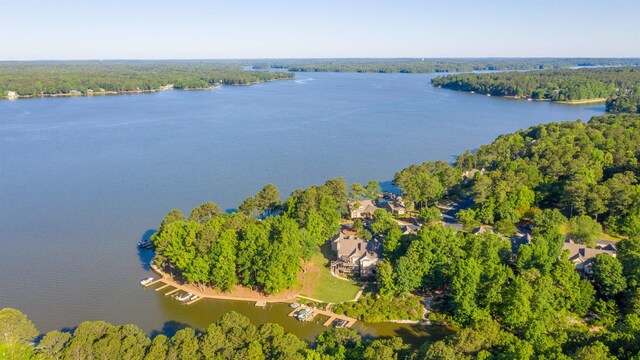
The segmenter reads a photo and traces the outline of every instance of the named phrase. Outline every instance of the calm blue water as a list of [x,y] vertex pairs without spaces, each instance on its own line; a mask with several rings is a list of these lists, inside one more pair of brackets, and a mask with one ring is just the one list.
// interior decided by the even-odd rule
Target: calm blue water
[[[0,102],[0,308],[10,306],[27,312],[41,331],[74,326],[85,320],[103,319],[115,323],[134,322],[149,332],[187,324],[204,327],[224,310],[235,309],[249,315],[255,322],[280,321],[286,328],[310,339],[322,327],[291,322],[276,311],[258,310],[249,305],[231,305],[220,302],[201,302],[196,309],[181,307],[151,291],[142,291],[137,282],[148,273],[143,266],[151,254],[138,252],[134,244],[149,229],[153,229],[172,207],[187,211],[199,204],[212,199],[223,208],[233,208],[268,182],[276,183],[283,194],[342,175],[349,181],[388,180],[401,168],[428,160],[452,161],[455,155],[493,140],[497,135],[544,122],[583,119],[603,113],[603,105],[572,106],[494,98],[431,88],[428,74],[396,74],[302,73],[295,80],[268,83],[247,87],[225,87],[209,91],[167,91],[154,94],[72,98],[48,98]],[[368,328],[373,335],[384,331]]]

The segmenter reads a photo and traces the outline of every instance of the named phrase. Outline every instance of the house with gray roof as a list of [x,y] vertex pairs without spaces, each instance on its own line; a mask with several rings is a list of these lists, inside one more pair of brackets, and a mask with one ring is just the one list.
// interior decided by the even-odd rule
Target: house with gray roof
[[603,240],[598,242],[595,248],[590,248],[583,244],[578,244],[568,239],[563,245],[563,249],[568,253],[568,259],[574,263],[579,274],[584,278],[591,279],[593,274],[592,265],[597,254],[607,254],[616,257],[615,242]]
[[374,274],[381,257],[382,248],[380,240],[376,238],[367,241],[354,235],[348,231],[343,230],[330,240],[332,249],[336,256],[336,260],[331,262],[331,272],[335,274],[358,274],[364,278],[372,276]]
[[349,203],[349,208],[350,214],[352,219],[360,218],[365,219],[373,219],[373,213],[380,208],[376,206],[374,201],[369,199],[364,200],[356,201]]
[[393,194],[390,194],[389,197],[388,201],[385,202],[384,206],[387,211],[393,214],[400,215],[404,215],[406,212],[405,204],[401,196]]

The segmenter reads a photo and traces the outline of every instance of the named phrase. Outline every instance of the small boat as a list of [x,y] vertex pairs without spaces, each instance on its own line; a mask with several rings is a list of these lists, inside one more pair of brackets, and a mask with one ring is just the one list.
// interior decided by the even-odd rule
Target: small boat
[[296,315],[296,318],[300,321],[305,321],[315,313],[311,310],[309,309],[302,309],[304,310],[300,310]]
[[198,299],[199,297],[196,295],[192,295],[189,300],[193,301]]
[[142,248],[149,249],[153,247],[153,244],[151,240],[147,239],[142,239],[144,240],[140,240],[137,244],[137,246]]
[[193,295],[189,293],[185,293],[187,294],[182,294],[175,297],[176,300],[183,302],[187,301]]
[[145,286],[152,282],[154,280],[153,277],[147,277],[149,278],[142,279],[140,282],[141,285]]
[[334,322],[334,327],[337,328],[343,328],[347,323],[347,321],[343,319],[339,319]]
[[491,96],[491,94],[486,94],[486,96]]
[[298,302],[294,302],[290,304],[290,307],[294,309],[300,307],[300,304]]

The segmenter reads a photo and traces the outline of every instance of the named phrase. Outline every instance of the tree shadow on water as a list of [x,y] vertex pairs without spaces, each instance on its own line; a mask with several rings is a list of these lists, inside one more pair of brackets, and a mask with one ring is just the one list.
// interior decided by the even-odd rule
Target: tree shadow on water
[[386,192],[390,192],[396,194],[401,194],[401,190],[396,186],[393,184],[393,180],[389,180],[385,181],[378,182],[381,187],[382,191]]
[[153,330],[150,334],[150,338],[152,339],[161,334],[162,334],[170,338],[175,335],[175,333],[182,329],[189,327],[188,324],[172,320],[164,323],[162,329],[158,330]]
[[[155,255],[154,249],[148,249],[140,247],[136,245],[139,259],[142,267],[145,270],[150,270],[150,265],[151,261]],[[154,229],[149,229],[143,234],[140,240],[144,242],[150,241],[151,236],[157,231]]]

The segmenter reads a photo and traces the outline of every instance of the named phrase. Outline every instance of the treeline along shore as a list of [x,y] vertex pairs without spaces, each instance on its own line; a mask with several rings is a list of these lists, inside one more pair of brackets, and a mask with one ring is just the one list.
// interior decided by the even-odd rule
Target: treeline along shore
[[[167,89],[206,89],[223,85],[247,85],[268,81],[294,78],[293,72],[340,72],[415,73],[492,71],[554,69],[565,69],[578,66],[640,66],[640,58],[526,58],[410,59],[312,59],[256,60],[202,60],[198,61],[156,60],[134,61],[130,60],[84,61],[0,62],[0,99],[15,99],[29,97],[99,95],[152,92]],[[244,66],[250,66],[256,71],[245,71]],[[263,69],[271,70],[275,68],[283,71],[259,71]]]
[[349,72],[372,73],[427,73],[450,72],[495,71],[520,70],[561,69],[574,67],[613,66],[640,66],[640,58],[408,58],[372,59],[346,59],[294,59],[272,60],[253,60],[245,63],[256,68],[284,68],[294,72]]
[[497,96],[511,97],[523,99],[544,100],[565,103],[606,102],[606,110],[613,113],[624,112],[640,112],[640,67],[631,67],[614,67],[513,72],[473,73],[449,75],[437,77],[431,80],[433,86],[454,90]]
[[9,99],[52,96],[78,96],[153,92],[168,89],[181,89],[186,90],[205,89],[225,85],[248,85],[275,80],[292,79],[295,75],[289,72],[246,71],[240,65],[221,63],[197,62],[90,62],[33,63],[14,62],[10,63],[0,63],[0,98]]

